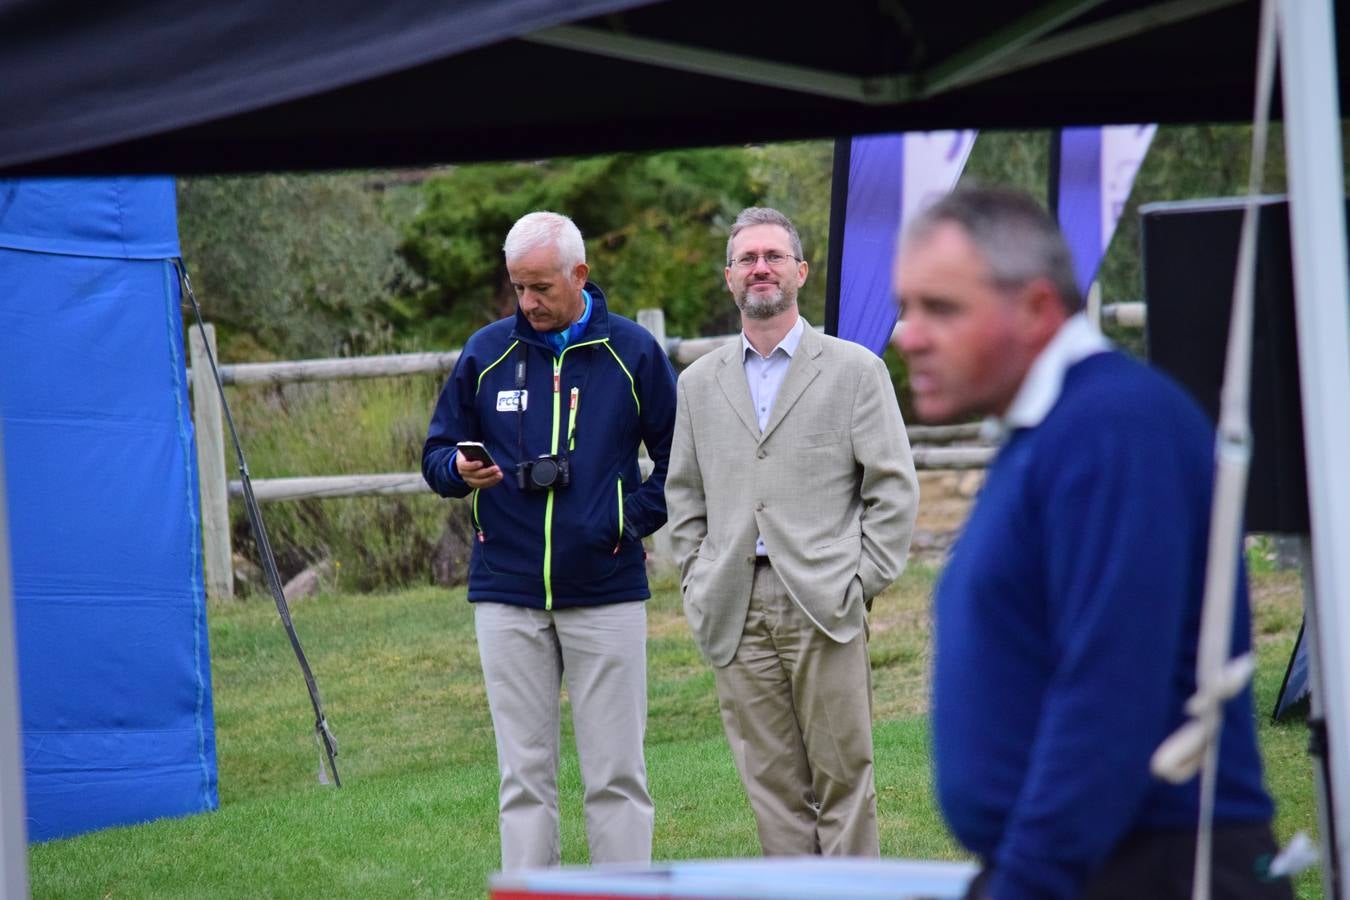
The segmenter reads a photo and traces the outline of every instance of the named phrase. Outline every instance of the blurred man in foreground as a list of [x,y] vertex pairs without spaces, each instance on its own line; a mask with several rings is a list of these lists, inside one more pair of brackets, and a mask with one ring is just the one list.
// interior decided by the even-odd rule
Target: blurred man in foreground
[[[1027,195],[980,188],[953,194],[924,212],[906,231],[897,259],[895,286],[903,321],[900,338],[919,417],[935,423],[983,414],[1002,443],[979,497],[935,591],[935,657],[932,717],[937,790],[944,815],[957,838],[982,859],[985,869],[970,890],[973,898],[1190,897],[1200,779],[1177,787],[1154,780],[1148,771],[1151,753],[1184,719],[1183,704],[1193,692],[1213,477],[1214,430],[1192,399],[1164,376],[1112,350],[1085,318],[1066,243],[1046,214]],[[1289,898],[1289,882],[1264,878],[1262,864],[1275,851],[1248,687],[1225,707],[1214,818],[1214,897]],[[1232,652],[1245,653],[1251,641],[1245,576],[1237,592]]]

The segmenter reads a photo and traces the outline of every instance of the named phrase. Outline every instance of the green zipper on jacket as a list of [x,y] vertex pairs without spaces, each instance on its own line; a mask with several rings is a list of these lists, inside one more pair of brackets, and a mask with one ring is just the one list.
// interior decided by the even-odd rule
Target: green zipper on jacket
[[[561,423],[561,374],[563,358],[572,348],[600,344],[609,344],[606,338],[569,345],[553,360],[553,388],[551,449],[550,453],[554,454],[558,453],[560,427]],[[552,565],[552,526],[555,497],[555,489],[548,492],[545,509],[543,574],[545,589],[545,610],[551,610],[553,606]],[[575,406],[571,409],[573,421],[569,422],[569,444],[573,438]]]

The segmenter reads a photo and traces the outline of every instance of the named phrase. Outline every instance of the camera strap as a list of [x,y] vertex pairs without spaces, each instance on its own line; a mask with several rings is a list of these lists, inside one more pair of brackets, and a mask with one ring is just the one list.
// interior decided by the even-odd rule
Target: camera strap
[[525,404],[522,399],[526,384],[527,366],[527,346],[523,340],[517,343],[517,359],[515,369],[515,387],[517,394],[518,442],[517,465],[525,460],[524,441],[524,422]]
[[[338,744],[326,718],[316,681],[293,624],[288,605],[284,595],[274,555],[265,530],[260,509],[254,494],[244,454],[223,388],[220,372],[208,341],[203,340],[236,455],[247,515],[256,542],[261,564],[278,612],[304,678],[315,717],[315,738],[321,749],[318,775],[321,785],[329,783],[324,767],[325,757],[334,785],[342,787],[337,766]],[[184,263],[181,259],[174,259],[182,287],[191,304],[198,327],[205,333],[203,318]]]

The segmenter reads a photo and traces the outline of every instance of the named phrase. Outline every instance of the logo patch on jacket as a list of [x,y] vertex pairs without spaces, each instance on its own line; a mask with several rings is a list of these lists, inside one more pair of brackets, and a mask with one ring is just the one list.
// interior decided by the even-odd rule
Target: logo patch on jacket
[[496,406],[498,412],[512,412],[525,411],[528,406],[528,390],[506,390],[498,392]]

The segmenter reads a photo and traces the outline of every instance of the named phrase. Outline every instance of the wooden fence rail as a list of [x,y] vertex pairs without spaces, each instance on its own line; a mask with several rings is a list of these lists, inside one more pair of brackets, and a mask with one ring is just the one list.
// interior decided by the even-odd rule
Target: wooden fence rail
[[[190,362],[189,379],[193,395],[193,417],[196,431],[204,547],[204,565],[208,596],[233,596],[233,572],[227,498],[242,496],[242,482],[228,480],[222,408],[205,356],[207,344],[215,355],[214,327],[207,324],[205,342],[200,330],[192,329],[189,335]],[[220,364],[221,381],[227,385],[280,384],[449,372],[459,358],[460,350],[266,363]],[[251,479],[258,502],[320,498],[412,494],[429,491],[419,472]],[[980,445],[979,425],[907,427],[917,469],[954,470],[984,468],[992,457],[994,448]],[[740,337],[736,334],[696,338],[667,338],[662,310],[640,310],[636,319],[662,343],[673,361],[682,366]],[[1102,308],[1101,320],[1139,328],[1144,322],[1143,304],[1110,304]]]
[[397,376],[433,372],[447,372],[453,368],[460,355],[460,349],[443,352],[429,352],[360,357],[320,359],[266,363],[229,364],[220,366],[221,380],[225,385],[275,384]]

